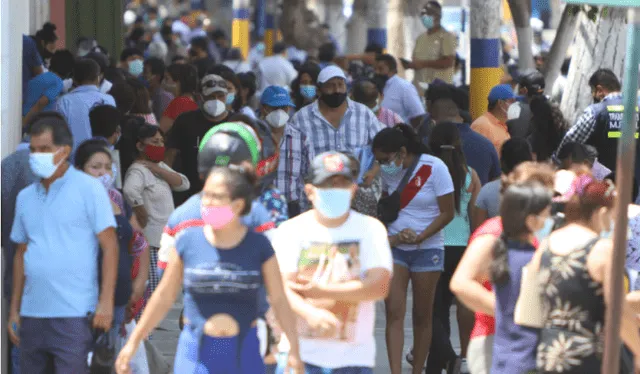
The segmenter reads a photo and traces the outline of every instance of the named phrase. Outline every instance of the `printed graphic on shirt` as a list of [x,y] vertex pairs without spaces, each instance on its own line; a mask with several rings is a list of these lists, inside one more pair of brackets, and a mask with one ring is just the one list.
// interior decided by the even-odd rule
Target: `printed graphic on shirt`
[[189,292],[199,294],[221,294],[238,293],[250,290],[257,290],[262,284],[260,270],[245,270],[237,264],[225,263],[220,263],[210,264],[206,263],[200,264],[194,268],[189,268],[185,269],[184,278],[185,287]]
[[[336,243],[322,243],[312,242],[305,248],[301,252],[298,264],[298,282],[303,283],[313,282],[323,285],[347,282],[353,280],[360,279],[361,266],[360,259],[360,242],[349,241]],[[334,336],[327,336],[310,328],[306,322],[300,319],[298,329],[301,337],[314,339],[335,340],[350,342],[355,342],[357,315],[358,317],[358,304],[331,300],[307,299],[311,304],[317,307],[325,309],[333,313],[341,322],[337,332]]]

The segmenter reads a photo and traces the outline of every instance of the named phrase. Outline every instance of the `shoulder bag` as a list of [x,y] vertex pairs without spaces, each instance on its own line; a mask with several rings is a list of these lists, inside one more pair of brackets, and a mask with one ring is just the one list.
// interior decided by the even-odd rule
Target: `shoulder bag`
[[395,191],[389,195],[380,199],[377,206],[377,215],[379,220],[386,225],[388,225],[395,221],[398,217],[401,209],[401,194],[408,183],[420,159],[421,155],[416,155],[414,162],[411,165],[406,172]]

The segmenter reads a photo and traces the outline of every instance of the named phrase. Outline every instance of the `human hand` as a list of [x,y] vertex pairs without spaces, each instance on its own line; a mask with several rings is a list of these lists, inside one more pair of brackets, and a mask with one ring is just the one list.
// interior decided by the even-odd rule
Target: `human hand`
[[20,321],[20,317],[18,312],[12,311],[9,316],[8,325],[8,329],[9,337],[11,341],[14,345],[19,346],[20,340],[19,335]]
[[113,320],[113,300],[101,300],[98,304],[92,323],[94,329],[99,329],[105,332],[109,331],[111,328]]
[[308,311],[305,316],[305,320],[313,331],[318,332],[323,336],[333,336],[337,333],[340,326],[340,322],[338,318],[331,312],[325,309],[319,308],[314,307]]
[[400,58],[400,61],[404,69],[413,69],[414,67],[414,65],[412,61],[402,58]]
[[376,169],[375,168],[368,171],[363,175],[363,179],[362,186],[365,187],[370,187],[378,173]]
[[316,299],[324,297],[323,288],[316,282],[311,281],[311,282],[304,283],[292,282],[288,282],[288,287],[295,292],[306,298]]
[[130,367],[130,363],[138,348],[138,344],[129,340],[120,351],[116,360],[114,367],[117,374],[129,374],[132,372]]
[[138,160],[137,162],[141,164],[150,170],[152,173],[157,174],[160,169],[161,169],[158,163],[153,162],[146,160]]
[[414,230],[408,228],[403,230],[398,234],[400,242],[404,244],[415,244],[418,235],[416,234]]

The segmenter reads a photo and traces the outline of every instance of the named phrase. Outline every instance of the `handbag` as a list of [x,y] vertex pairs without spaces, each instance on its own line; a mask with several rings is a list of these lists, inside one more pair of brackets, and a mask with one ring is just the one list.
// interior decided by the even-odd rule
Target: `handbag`
[[377,215],[379,220],[386,225],[390,224],[398,218],[401,207],[401,194],[408,183],[420,159],[420,155],[416,155],[414,160],[402,179],[394,192],[387,196],[380,199],[377,206]]
[[543,328],[546,318],[544,313],[542,297],[540,290],[540,284],[537,271],[534,271],[530,268],[531,262],[522,268],[522,272],[520,290],[519,296],[514,311],[514,321],[517,325],[535,328]]

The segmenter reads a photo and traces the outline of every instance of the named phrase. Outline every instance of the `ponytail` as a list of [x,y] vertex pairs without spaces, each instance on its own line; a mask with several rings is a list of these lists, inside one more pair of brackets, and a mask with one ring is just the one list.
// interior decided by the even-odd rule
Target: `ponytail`
[[430,136],[430,146],[433,152],[433,155],[439,158],[446,164],[454,185],[454,199],[457,213],[461,214],[461,201],[462,191],[465,187],[466,177],[468,170],[465,157],[461,147],[462,146],[459,132],[455,124],[448,122],[444,122],[437,125],[433,130]]
[[422,141],[412,127],[406,124],[398,124],[393,128],[402,132],[402,133],[408,142],[407,147],[408,152],[416,155],[427,154],[431,153],[429,147],[424,143]]
[[509,281],[510,277],[509,270],[507,249],[506,242],[506,234],[503,232],[500,237],[495,243],[493,247],[493,260],[490,267],[490,273],[493,284],[503,284]]

